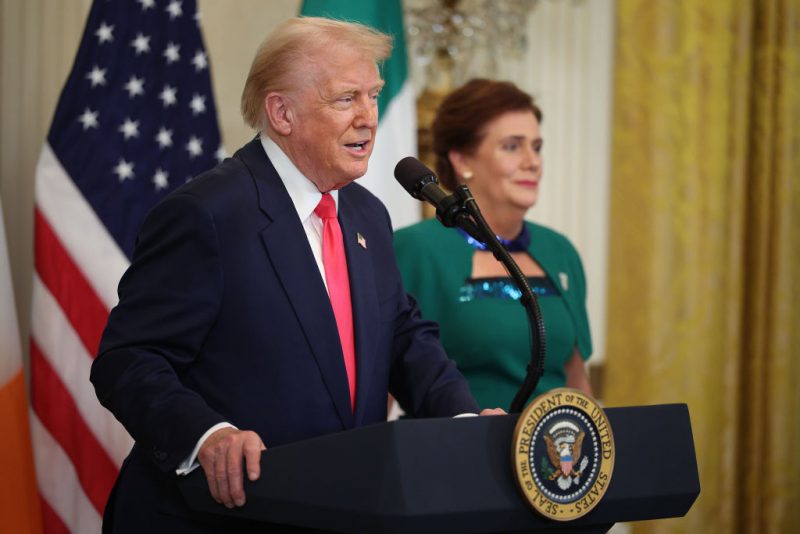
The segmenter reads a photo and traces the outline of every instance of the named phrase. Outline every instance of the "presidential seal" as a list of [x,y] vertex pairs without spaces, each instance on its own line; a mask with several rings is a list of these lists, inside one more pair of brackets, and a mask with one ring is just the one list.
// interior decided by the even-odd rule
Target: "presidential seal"
[[615,456],[613,436],[606,414],[593,399],[574,389],[558,388],[541,395],[532,401],[521,414],[514,432],[512,456],[517,484],[529,504],[540,514],[557,521],[568,521],[585,515],[599,503],[610,483]]

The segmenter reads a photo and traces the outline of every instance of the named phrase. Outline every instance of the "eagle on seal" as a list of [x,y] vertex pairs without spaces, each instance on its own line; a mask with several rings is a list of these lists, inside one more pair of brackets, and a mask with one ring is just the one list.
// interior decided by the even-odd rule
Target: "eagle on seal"
[[582,442],[586,433],[580,431],[575,438],[575,442],[570,442],[566,440],[561,441],[557,444],[551,436],[546,434],[543,436],[547,446],[547,452],[550,462],[556,470],[550,475],[549,480],[553,480],[562,477],[577,477],[581,475],[581,471],[575,471],[574,466],[579,465],[581,454]]

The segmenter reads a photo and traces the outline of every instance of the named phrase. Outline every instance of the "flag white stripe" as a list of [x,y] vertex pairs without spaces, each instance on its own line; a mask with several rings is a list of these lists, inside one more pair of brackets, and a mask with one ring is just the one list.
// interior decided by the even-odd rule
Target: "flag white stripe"
[[122,275],[129,265],[129,261],[57,159],[48,143],[45,143],[41,152],[36,175],[36,204],[50,224],[53,231],[103,303],[109,310],[117,304],[117,285]]
[[394,177],[394,167],[401,158],[417,155],[416,134],[416,115],[413,91],[410,83],[407,79],[400,91],[389,103],[384,115],[381,119],[376,136],[375,148],[370,159],[368,173],[363,177],[358,179],[358,183],[367,188],[385,204],[391,216],[393,227],[398,228],[418,222],[421,218],[421,203],[409,195],[397,182]]
[[0,295],[3,295],[3,300],[0,304],[0,389],[17,376],[22,366],[21,350],[18,325],[16,313],[10,266],[8,260],[6,239],[5,234],[2,204],[0,202]]
[[[391,140],[390,147],[394,153],[399,154],[401,158],[407,156],[417,156],[417,135],[416,106],[413,87],[408,79],[403,85],[401,89],[389,103],[384,116],[381,121],[382,133]],[[380,138],[377,139],[376,146],[380,144]]]
[[[30,417],[32,438],[37,445],[34,449],[34,454],[39,491],[42,497],[72,532],[84,534],[101,534],[102,519],[82,490],[75,469],[68,456],[47,431],[32,409],[29,413]],[[66,493],[64,488],[71,488]]]
[[133,440],[121,424],[98,402],[89,378],[92,359],[56,301],[39,277],[35,273],[32,292],[33,310],[31,335],[40,348],[44,358],[48,361],[56,374],[60,377],[73,400],[81,417],[115,464],[119,468],[133,445]]

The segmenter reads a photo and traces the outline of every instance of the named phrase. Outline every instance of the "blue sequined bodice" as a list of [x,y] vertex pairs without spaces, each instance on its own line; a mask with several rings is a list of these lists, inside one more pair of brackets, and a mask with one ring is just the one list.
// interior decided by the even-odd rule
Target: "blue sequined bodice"
[[[509,277],[494,277],[490,278],[471,278],[466,280],[464,285],[459,289],[459,302],[469,302],[478,299],[494,298],[494,299],[517,300],[521,299],[521,292]],[[528,277],[528,282],[537,297],[555,296],[559,294],[551,280],[545,276]]]

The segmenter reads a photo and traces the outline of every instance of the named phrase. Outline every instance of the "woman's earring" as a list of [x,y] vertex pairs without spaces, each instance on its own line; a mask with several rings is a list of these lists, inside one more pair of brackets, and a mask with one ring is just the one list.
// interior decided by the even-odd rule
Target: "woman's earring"
[[464,171],[462,175],[464,180],[470,180],[473,176],[473,172],[468,170],[466,171]]

